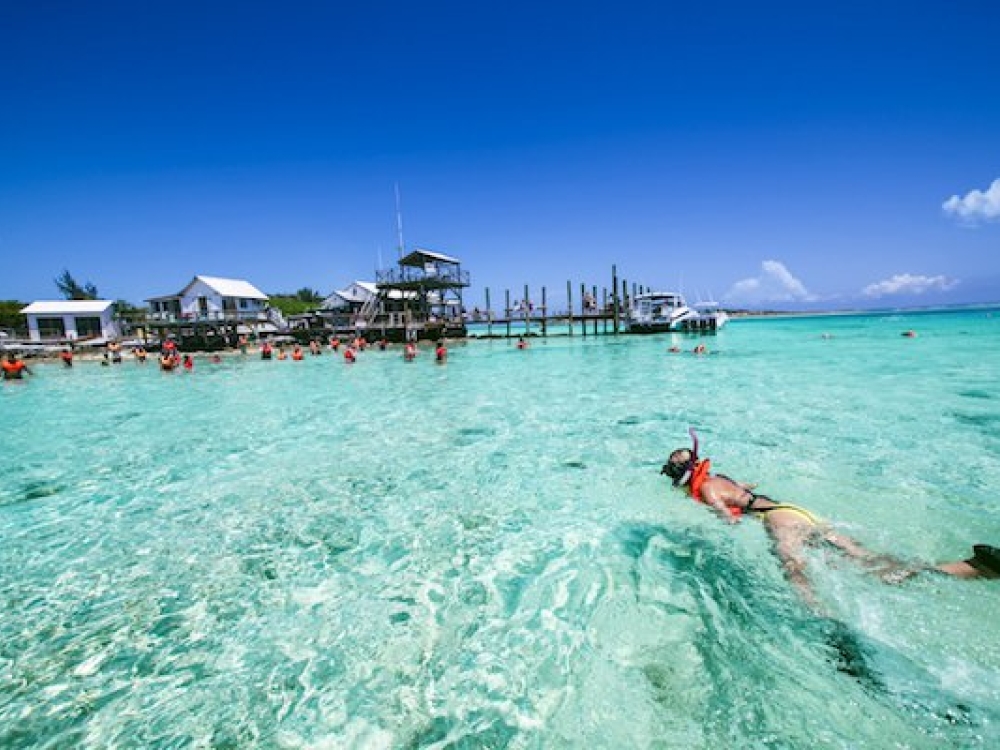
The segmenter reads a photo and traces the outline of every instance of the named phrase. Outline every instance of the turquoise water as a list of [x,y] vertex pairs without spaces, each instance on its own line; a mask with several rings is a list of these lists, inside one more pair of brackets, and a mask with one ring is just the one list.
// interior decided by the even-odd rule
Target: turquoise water
[[[958,581],[932,575],[890,587],[823,548],[810,551],[810,574],[835,627],[806,610],[783,578],[759,523],[726,527],[657,476],[664,457],[696,425],[717,470],[760,483],[763,492],[805,505],[867,545],[921,562],[961,558],[973,542],[1000,541],[1000,312],[976,312],[735,321],[715,337],[536,338],[527,352],[497,340],[452,344],[449,364],[436,367],[427,352],[406,365],[397,351],[363,353],[353,367],[330,355],[298,362],[230,359],[218,366],[200,360],[194,373],[165,374],[130,362],[117,367],[37,365],[32,381],[0,386],[0,407],[7,427],[0,456],[0,748],[441,748],[996,747],[1000,741],[1000,581]],[[687,354],[697,340],[713,349],[709,357]]]

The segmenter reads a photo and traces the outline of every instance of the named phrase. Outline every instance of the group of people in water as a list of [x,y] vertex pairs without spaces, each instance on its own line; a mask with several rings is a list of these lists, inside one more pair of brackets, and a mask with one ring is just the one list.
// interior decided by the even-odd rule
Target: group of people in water
[[[331,352],[336,354],[342,351],[345,364],[352,364],[356,362],[359,354],[372,346],[365,337],[358,335],[344,342],[337,336],[331,336],[326,344]],[[276,346],[265,340],[260,347],[260,356],[262,360],[285,360],[300,361],[305,358],[305,353],[301,345],[295,344],[289,353],[281,343]],[[407,362],[415,361],[418,353],[417,344],[412,340],[407,340],[403,347],[403,359]],[[440,340],[435,344],[434,355],[436,363],[442,364],[447,361],[448,351],[444,341]],[[314,338],[308,345],[310,356],[322,356],[324,346]],[[392,346],[383,336],[373,345],[380,351],[386,351]],[[245,351],[244,344],[240,351]]]
[[[313,339],[304,347],[297,343],[287,350],[283,343],[273,343],[263,340],[258,348],[262,360],[285,360],[300,361],[306,358],[306,351],[312,356],[321,356],[325,346],[317,339]],[[180,354],[175,339],[169,338],[162,343],[158,359],[159,369],[166,372],[181,370],[191,372],[195,366],[193,354]],[[338,336],[331,336],[326,345],[332,353],[343,353],[344,363],[351,364],[357,361],[358,354],[372,346],[362,335],[343,342]],[[15,351],[10,351],[0,362],[0,370],[3,380],[19,380],[32,371]],[[109,342],[101,355],[100,364],[104,367],[123,363],[123,348],[119,342]],[[409,340],[403,346],[402,355],[405,362],[414,362],[418,355],[418,348],[415,341]],[[449,355],[446,345],[442,339],[434,345],[434,361],[439,364],[445,364]],[[64,368],[73,368],[75,359],[75,351],[67,346],[58,354]],[[149,353],[144,346],[138,345],[130,350],[137,364],[145,364]],[[244,335],[239,338],[239,352],[244,355],[249,354],[249,341]],[[381,338],[373,345],[380,351],[387,351],[392,346],[385,338]],[[214,364],[222,363],[222,356],[217,353],[209,354],[209,361]]]

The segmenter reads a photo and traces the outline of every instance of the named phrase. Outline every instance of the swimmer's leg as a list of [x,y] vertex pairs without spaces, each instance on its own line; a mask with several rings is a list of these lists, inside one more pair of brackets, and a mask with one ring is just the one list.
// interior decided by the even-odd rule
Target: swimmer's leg
[[915,566],[889,554],[872,552],[851,538],[828,530],[823,535],[823,540],[842,551],[850,557],[858,562],[867,570],[874,573],[887,582],[898,583],[929,568],[925,566]]
[[963,561],[942,564],[933,569],[959,578],[978,578],[993,579],[1000,578],[1000,548],[980,544],[973,547],[974,556]]
[[774,550],[784,568],[785,576],[799,592],[805,602],[816,611],[818,606],[811,584],[806,575],[806,563],[803,553],[804,546],[812,531],[808,528],[799,524],[783,525],[768,523],[768,529],[774,544]]

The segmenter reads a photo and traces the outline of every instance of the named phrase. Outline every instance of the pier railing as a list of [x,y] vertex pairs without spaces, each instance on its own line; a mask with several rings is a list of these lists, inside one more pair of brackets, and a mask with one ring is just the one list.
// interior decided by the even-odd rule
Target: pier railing
[[455,268],[437,267],[430,269],[403,266],[376,271],[377,285],[416,285],[420,284],[435,285],[469,286],[471,277],[469,272]]
[[151,312],[147,314],[147,322],[175,323],[241,322],[248,321],[268,322],[269,316],[267,310],[237,311],[225,310],[227,311],[212,311],[204,313]]

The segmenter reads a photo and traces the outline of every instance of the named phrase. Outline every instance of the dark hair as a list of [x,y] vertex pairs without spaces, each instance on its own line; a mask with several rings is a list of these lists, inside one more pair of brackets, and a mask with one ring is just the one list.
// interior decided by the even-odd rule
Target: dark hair
[[683,448],[672,452],[669,457],[667,462],[661,468],[661,475],[665,474],[673,480],[675,484],[682,479],[685,473],[690,469],[694,459],[693,453],[689,449]]

